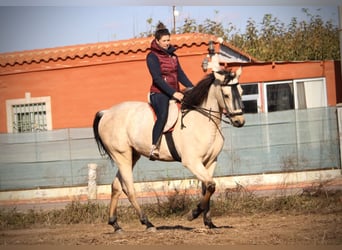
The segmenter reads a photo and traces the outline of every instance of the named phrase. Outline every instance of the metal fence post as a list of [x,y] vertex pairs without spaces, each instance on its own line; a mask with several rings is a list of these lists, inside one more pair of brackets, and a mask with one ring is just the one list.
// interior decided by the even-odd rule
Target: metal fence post
[[340,151],[340,166],[342,170],[342,103],[338,103],[340,104],[337,104],[336,109],[337,107],[337,114],[338,130],[339,141]]

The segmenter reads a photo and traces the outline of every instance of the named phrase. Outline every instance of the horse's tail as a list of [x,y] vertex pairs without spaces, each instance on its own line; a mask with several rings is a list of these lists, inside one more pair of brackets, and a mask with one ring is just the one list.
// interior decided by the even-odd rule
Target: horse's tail
[[104,113],[101,111],[100,111],[96,113],[93,123],[93,129],[94,137],[98,147],[98,149],[102,157],[103,157],[107,154],[109,155],[107,150],[100,136],[98,128],[99,124],[100,121]]

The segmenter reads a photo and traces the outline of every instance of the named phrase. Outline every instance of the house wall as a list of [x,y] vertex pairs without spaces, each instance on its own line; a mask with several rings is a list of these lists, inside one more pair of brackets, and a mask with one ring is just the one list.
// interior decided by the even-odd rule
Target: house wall
[[253,64],[247,65],[243,67],[243,72],[240,78],[240,83],[265,82],[270,82],[277,81],[299,79],[306,78],[326,77],[327,94],[328,106],[336,106],[339,94],[337,93],[336,88],[342,85],[341,76],[341,72],[335,66],[335,64],[339,64],[338,62],[330,61],[310,61],[306,62],[280,63],[275,63]]
[[[6,118],[6,100],[10,99],[25,98],[25,92],[30,92],[32,97],[51,96],[52,124],[53,129],[80,127],[87,127],[91,126],[95,113],[100,110],[108,108],[117,103],[130,100],[139,101],[146,101],[151,82],[151,78],[148,71],[145,60],[146,53],[137,53],[131,60],[127,61],[127,56],[121,58],[117,56],[104,56],[91,58],[87,60],[83,59],[69,59],[62,64],[61,62],[53,62],[19,66],[14,66],[11,72],[0,72],[0,117]],[[199,47],[192,52],[196,55],[191,54],[185,49],[179,51],[179,59],[184,70],[195,84],[204,76],[201,66],[204,55],[199,51]],[[0,126],[0,133],[7,133],[7,124],[6,119],[1,119]]]
[[[6,100],[10,99],[25,98],[25,92],[30,92],[31,97],[51,96],[52,129],[90,127],[95,113],[100,110],[108,108],[117,103],[129,100],[146,101],[147,95],[151,81],[145,60],[148,51],[133,52],[95,56],[80,58],[79,57],[46,61],[17,64],[0,68],[0,133],[7,133],[6,106]],[[318,77],[326,77],[328,101],[328,106],[334,106],[340,98],[335,88],[341,88],[341,75],[335,61],[317,61],[313,62],[291,63],[253,63],[243,65],[243,72],[240,78],[241,83],[261,82]],[[177,53],[182,67],[192,81],[196,84],[205,74],[201,67],[202,62],[207,53],[207,44],[180,47]],[[235,68],[236,65],[227,65]]]

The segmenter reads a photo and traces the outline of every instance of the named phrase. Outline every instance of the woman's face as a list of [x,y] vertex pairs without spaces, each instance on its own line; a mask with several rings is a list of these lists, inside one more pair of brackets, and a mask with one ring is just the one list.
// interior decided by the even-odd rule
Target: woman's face
[[165,35],[161,37],[160,40],[156,40],[158,45],[164,49],[167,50],[170,45],[170,35]]

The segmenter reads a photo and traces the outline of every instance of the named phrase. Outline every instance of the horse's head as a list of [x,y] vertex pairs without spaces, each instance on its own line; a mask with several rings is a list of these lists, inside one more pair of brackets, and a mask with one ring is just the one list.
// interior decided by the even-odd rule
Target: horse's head
[[215,77],[215,85],[219,86],[217,94],[217,98],[219,105],[223,111],[224,115],[229,118],[233,126],[237,127],[241,127],[245,124],[245,120],[243,114],[242,89],[240,85],[238,80],[240,75],[242,71],[241,66],[236,72],[228,71],[218,71],[213,73]]

